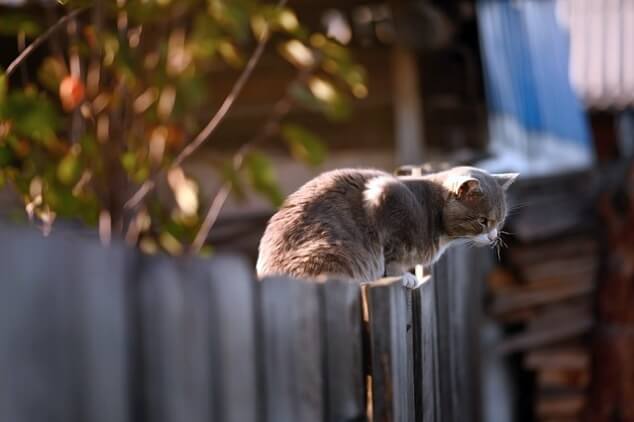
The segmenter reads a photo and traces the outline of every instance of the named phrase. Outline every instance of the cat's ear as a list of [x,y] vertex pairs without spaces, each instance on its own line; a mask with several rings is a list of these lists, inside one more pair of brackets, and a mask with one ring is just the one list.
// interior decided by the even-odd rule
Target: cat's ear
[[478,194],[482,192],[479,180],[475,178],[471,177],[461,177],[457,182],[456,187],[457,185],[456,193],[458,197],[463,199],[473,195]]
[[519,175],[519,173],[501,173],[499,174],[493,174],[493,176],[497,181],[500,186],[505,190],[507,190],[510,186],[516,179]]

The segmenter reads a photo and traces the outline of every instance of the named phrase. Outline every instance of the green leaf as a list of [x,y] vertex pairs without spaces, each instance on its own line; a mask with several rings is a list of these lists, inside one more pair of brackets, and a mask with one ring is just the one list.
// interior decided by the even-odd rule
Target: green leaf
[[279,206],[283,201],[283,196],[278,186],[277,179],[274,169],[270,162],[262,153],[252,152],[247,156],[245,161],[247,173],[251,184],[255,190],[268,198],[275,206]]
[[62,80],[68,73],[65,64],[59,58],[53,57],[47,57],[43,62],[38,71],[37,75],[40,82],[44,86],[51,91],[57,93],[60,84]]
[[5,35],[14,36],[21,32],[22,32],[28,37],[33,37],[37,35],[41,32],[41,26],[31,17],[25,14],[19,13],[11,13],[4,11],[0,17],[0,34]]
[[135,152],[128,151],[121,155],[121,162],[122,166],[126,171],[128,174],[132,174],[136,166],[137,161]]
[[208,14],[215,19],[217,24],[239,41],[244,41],[248,38],[249,32],[249,13],[252,5],[250,0],[208,0]]
[[290,34],[294,34],[301,30],[299,22],[296,15],[291,9],[284,7],[279,7],[276,5],[266,4],[268,5],[262,5],[254,16],[255,19],[260,18],[264,20],[274,31],[283,31]]
[[203,245],[199,251],[198,252],[198,256],[202,257],[203,258],[210,258],[214,253],[214,248],[210,245]]
[[7,91],[7,80],[6,75],[2,69],[0,67],[0,104],[5,100]]
[[55,136],[55,131],[59,129],[61,122],[57,111],[49,101],[47,97],[29,92],[23,92],[17,91],[8,96],[4,102],[0,104],[0,118],[4,118],[12,121],[13,125],[13,131],[19,136],[31,138],[37,141],[44,142]]
[[200,108],[208,97],[208,91],[205,79],[196,74],[189,75],[185,75],[177,80],[176,91],[177,92],[174,109],[174,115],[184,117],[191,114],[191,110],[194,110]]
[[322,164],[326,156],[327,150],[319,136],[307,130],[300,126],[293,124],[283,124],[281,131],[282,136],[289,146],[292,154],[296,159],[301,160],[311,165],[316,166]]
[[13,161],[14,155],[10,147],[6,145],[2,146],[0,144],[0,168],[10,165]]
[[[294,83],[289,87],[289,92],[293,99],[298,103],[310,110],[323,113],[326,117],[334,121],[340,121],[349,117],[351,111],[351,107],[347,98],[338,91],[334,85],[330,84],[327,85],[328,89],[327,95],[322,95],[321,98],[317,95],[321,92],[313,89],[309,89],[305,86],[298,83]],[[321,86],[325,85],[317,84]]]
[[80,173],[80,165],[79,160],[76,154],[70,153],[63,158],[60,162],[57,168],[57,177],[63,184],[68,185],[74,184],[78,180]]
[[304,107],[310,110],[315,111],[321,111],[321,105],[320,103],[307,88],[308,87],[296,82],[291,84],[289,91],[290,96],[298,103]]

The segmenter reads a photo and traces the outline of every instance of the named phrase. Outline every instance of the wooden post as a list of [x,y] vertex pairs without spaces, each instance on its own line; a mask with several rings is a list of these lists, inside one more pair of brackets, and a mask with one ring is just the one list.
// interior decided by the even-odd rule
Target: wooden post
[[260,286],[261,314],[261,337],[264,371],[264,393],[266,397],[266,413],[268,421],[303,421],[308,422],[324,420],[324,393],[322,358],[322,344],[323,334],[321,327],[318,291],[318,284],[309,282],[284,278],[270,278],[262,281]]
[[481,288],[483,279],[490,265],[487,261],[488,251],[479,251],[461,246],[448,250],[443,257],[432,269],[432,276],[438,336],[435,340],[438,348],[438,363],[441,421],[480,421],[480,397],[479,350],[480,346],[479,331],[481,312]]
[[215,336],[210,325],[210,290],[205,274],[195,268],[191,269],[192,261],[184,261],[181,267],[175,260],[165,257],[152,257],[143,261],[144,270],[140,280],[140,314],[141,346],[139,351],[142,364],[141,372],[144,376],[142,389],[145,393],[146,407],[143,412],[148,421],[165,422],[211,420],[217,405],[214,401],[218,396],[212,389],[211,381],[216,374],[214,363],[218,361]]
[[412,293],[412,297],[414,336],[414,374],[415,388],[416,420],[424,422],[443,422],[442,409],[440,405],[439,354],[437,339],[439,336],[436,315],[435,293],[434,288],[435,284],[431,275],[424,284]]
[[199,261],[210,285],[210,301],[211,323],[214,335],[213,342],[218,352],[215,357],[213,388],[218,397],[214,420],[232,422],[254,422],[261,419],[263,408],[262,398],[258,393],[259,382],[257,375],[257,365],[259,361],[256,340],[256,322],[259,317],[256,313],[256,291],[258,284],[245,260],[235,257],[218,255],[214,257],[211,262]]
[[76,236],[57,230],[55,234],[45,239],[36,230],[16,229],[0,225],[0,363],[0,420],[17,422],[38,420],[59,421],[81,420],[102,421],[128,421],[129,400],[127,343],[129,336],[126,325],[126,313],[123,288],[128,268],[122,249],[115,246],[107,250],[102,249],[97,239],[80,239]]
[[399,278],[388,278],[363,285],[363,295],[368,317],[372,398],[372,419],[378,421],[414,421],[414,382],[413,337],[411,297]]
[[420,95],[418,66],[415,54],[404,47],[394,45],[392,54],[393,96],[397,165],[420,164],[424,156],[424,140],[423,109]]
[[325,354],[325,366],[324,379],[326,390],[327,413],[326,420],[333,421],[340,421],[363,420],[366,410],[364,380],[364,361],[363,357],[361,295],[359,285],[355,283],[335,281],[329,281],[320,285],[322,296],[323,337]]

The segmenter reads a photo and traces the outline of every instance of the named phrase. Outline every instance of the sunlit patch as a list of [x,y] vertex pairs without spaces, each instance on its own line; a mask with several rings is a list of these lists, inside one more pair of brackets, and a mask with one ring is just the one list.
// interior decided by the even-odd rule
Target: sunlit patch
[[182,169],[177,167],[169,171],[167,177],[168,183],[172,190],[177,204],[181,211],[186,215],[192,215],[196,214],[199,205],[198,200],[198,187],[193,180],[187,179]]
[[175,104],[176,92],[173,86],[168,85],[163,88],[160,95],[157,110],[159,117],[163,118],[167,118],[171,113]]
[[282,48],[281,52],[285,57],[288,60],[293,64],[298,67],[308,67],[313,65],[315,61],[312,51],[301,42],[297,40],[291,40],[284,44]]
[[365,189],[363,193],[364,200],[366,204],[375,207],[380,205],[382,196],[385,190],[386,186],[396,182],[392,177],[384,176],[378,176],[373,178],[366,182]]
[[352,36],[352,32],[349,24],[344,14],[338,10],[332,9],[325,12],[322,18],[322,23],[326,28],[326,32],[328,36],[335,39],[344,45],[350,43]]
[[159,164],[162,162],[165,150],[168,132],[167,128],[164,126],[157,126],[152,132],[149,143],[149,157],[151,161],[155,164]]
[[279,16],[279,23],[282,28],[289,32],[297,30],[299,26],[299,23],[294,13],[288,10],[283,10]]
[[151,87],[146,90],[140,95],[136,98],[133,104],[133,108],[135,112],[140,114],[145,112],[156,100],[159,96],[158,89],[154,87]]
[[331,102],[335,101],[337,97],[337,93],[334,87],[328,82],[320,78],[314,77],[309,81],[309,86],[312,93],[319,99],[325,102]]
[[168,40],[167,69],[167,73],[170,75],[177,75],[183,72],[188,67],[191,62],[192,58],[191,52],[185,47],[185,31],[182,29],[178,29],[171,32]]
[[159,237],[159,242],[162,247],[168,252],[173,255],[178,255],[182,254],[183,250],[183,246],[179,240],[174,237],[174,236],[167,232],[163,232]]
[[156,242],[152,238],[148,237],[144,237],[140,240],[139,245],[139,249],[140,247],[141,251],[147,254],[154,254],[158,252],[158,246]]
[[352,91],[353,95],[357,98],[365,98],[368,94],[368,90],[366,86],[362,84],[358,83],[360,84],[355,84],[352,89]]

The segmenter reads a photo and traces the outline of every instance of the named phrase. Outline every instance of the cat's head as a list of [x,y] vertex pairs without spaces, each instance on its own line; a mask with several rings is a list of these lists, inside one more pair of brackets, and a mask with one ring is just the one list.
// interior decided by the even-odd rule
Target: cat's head
[[471,240],[478,244],[485,245],[495,243],[499,236],[507,214],[506,191],[517,177],[518,173],[491,174],[483,170],[471,167],[456,167],[442,173],[442,182],[448,192],[448,197],[444,204],[442,215],[444,234],[450,239],[460,239]]

